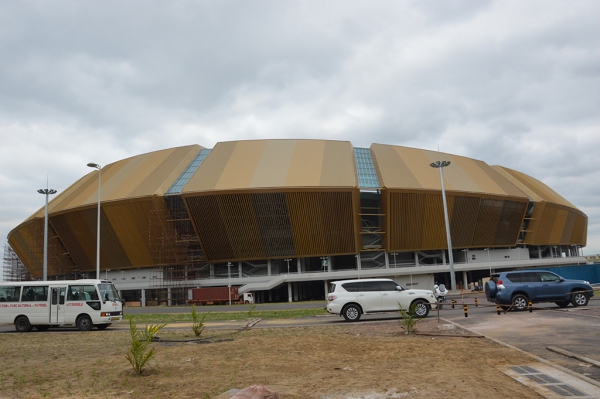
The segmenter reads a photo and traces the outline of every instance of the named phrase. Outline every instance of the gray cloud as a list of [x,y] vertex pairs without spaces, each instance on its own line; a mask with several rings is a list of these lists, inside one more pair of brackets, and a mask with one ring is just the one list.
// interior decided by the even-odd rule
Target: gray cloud
[[437,149],[516,169],[544,181],[590,216],[587,253],[600,253],[600,210],[597,204],[600,163],[594,155],[600,140],[600,27],[597,21],[600,5],[593,2],[530,1],[394,2],[280,2],[112,1],[99,3],[56,1],[49,4],[42,2],[4,2],[0,4],[0,163],[0,234],[5,238],[10,230],[44,204],[36,189],[44,187],[48,174],[51,187],[62,190],[89,171],[88,162],[108,163],[140,153],[194,142],[209,147],[222,140],[299,137],[349,140],[359,147],[376,142]]

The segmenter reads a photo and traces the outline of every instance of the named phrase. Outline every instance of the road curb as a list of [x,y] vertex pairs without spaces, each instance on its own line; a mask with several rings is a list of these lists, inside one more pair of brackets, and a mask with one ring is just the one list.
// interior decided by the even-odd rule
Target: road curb
[[557,369],[572,376],[582,380],[588,383],[600,388],[600,382],[569,369],[559,365],[546,359],[540,357],[531,353],[497,339],[475,331],[469,328],[463,326],[453,321],[444,318],[440,318],[444,321],[455,325],[471,333],[480,335],[498,344],[508,348],[513,349],[529,356],[537,361]]

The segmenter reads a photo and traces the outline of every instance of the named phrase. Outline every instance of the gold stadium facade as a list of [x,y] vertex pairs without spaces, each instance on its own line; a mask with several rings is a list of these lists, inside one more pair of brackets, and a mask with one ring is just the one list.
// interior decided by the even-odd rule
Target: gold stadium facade
[[[426,274],[448,282],[447,245],[439,170],[429,165],[441,159],[452,163],[443,170],[453,251],[458,272],[464,272],[461,285],[479,281],[493,269],[575,263],[585,263],[578,250],[586,245],[587,216],[545,184],[518,171],[459,156],[406,147],[373,144],[368,148],[354,148],[350,142],[319,140],[258,140],[217,143],[211,150],[196,145],[167,149],[124,159],[101,168],[101,277],[110,276],[119,288],[145,290],[229,284],[254,286],[253,290],[275,291],[291,282],[296,283],[294,298],[322,297],[322,281],[352,276],[402,276]],[[93,170],[52,199],[49,205],[48,278],[94,276],[96,267],[98,172]],[[44,207],[11,231],[7,241],[32,278],[42,277]]]

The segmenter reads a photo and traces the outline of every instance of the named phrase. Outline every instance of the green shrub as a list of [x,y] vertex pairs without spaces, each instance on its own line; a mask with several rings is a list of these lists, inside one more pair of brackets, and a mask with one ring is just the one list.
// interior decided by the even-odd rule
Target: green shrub
[[156,353],[155,347],[147,348],[153,338],[157,338],[157,333],[167,324],[151,325],[146,327],[144,332],[138,330],[136,325],[131,318],[129,320],[131,341],[126,357],[138,375],[141,375],[143,369],[146,364]]
[[210,311],[202,314],[202,315],[198,314],[196,310],[196,306],[192,304],[192,317],[193,323],[191,327],[196,337],[200,337],[204,328],[204,321],[210,312]]
[[403,308],[398,302],[399,312],[402,318],[399,321],[402,329],[404,329],[406,334],[410,334],[414,329],[416,325],[419,320],[416,316],[416,305],[410,305],[408,309]]

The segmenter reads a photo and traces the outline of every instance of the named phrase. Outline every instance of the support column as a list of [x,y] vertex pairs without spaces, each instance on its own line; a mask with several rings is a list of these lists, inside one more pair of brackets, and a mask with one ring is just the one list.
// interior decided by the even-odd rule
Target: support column
[[330,272],[332,271],[332,258],[333,257],[329,256],[327,258],[327,271]]
[[293,302],[293,298],[292,294],[293,292],[292,287],[292,283],[290,282],[287,283],[288,293],[288,302]]
[[214,268],[214,264],[211,263],[209,266],[209,275],[212,280],[215,276]]
[[442,259],[443,265],[444,265],[448,264],[446,262],[446,257],[445,250],[442,250]]
[[385,268],[388,269],[390,268],[389,261],[389,256],[387,251],[384,252],[385,262]]
[[329,286],[328,288],[328,282],[329,281],[325,280],[323,281],[324,285],[325,298],[327,298],[328,292],[329,294],[328,290]]
[[268,259],[267,263],[268,275],[269,276],[271,276],[271,272],[272,268],[271,259]]
[[141,289],[141,305],[142,307],[146,307],[146,302],[145,289]]
[[541,259],[542,256],[541,251],[541,246],[538,245],[537,247],[538,249],[538,259]]
[[360,252],[356,255],[357,263],[357,270],[360,271],[361,269],[361,261]]
[[239,278],[242,278],[243,277],[242,268],[242,261],[239,261],[238,264],[238,272]]
[[467,289],[468,287],[467,271],[463,271],[462,274],[463,272],[463,289]]
[[302,270],[302,263],[301,258],[297,258],[297,270],[298,274],[301,274]]
[[167,306],[169,306],[169,308],[172,304],[172,296],[171,287],[167,288]]
[[415,251],[414,253],[415,265],[415,266],[419,266],[419,263],[418,252]]

